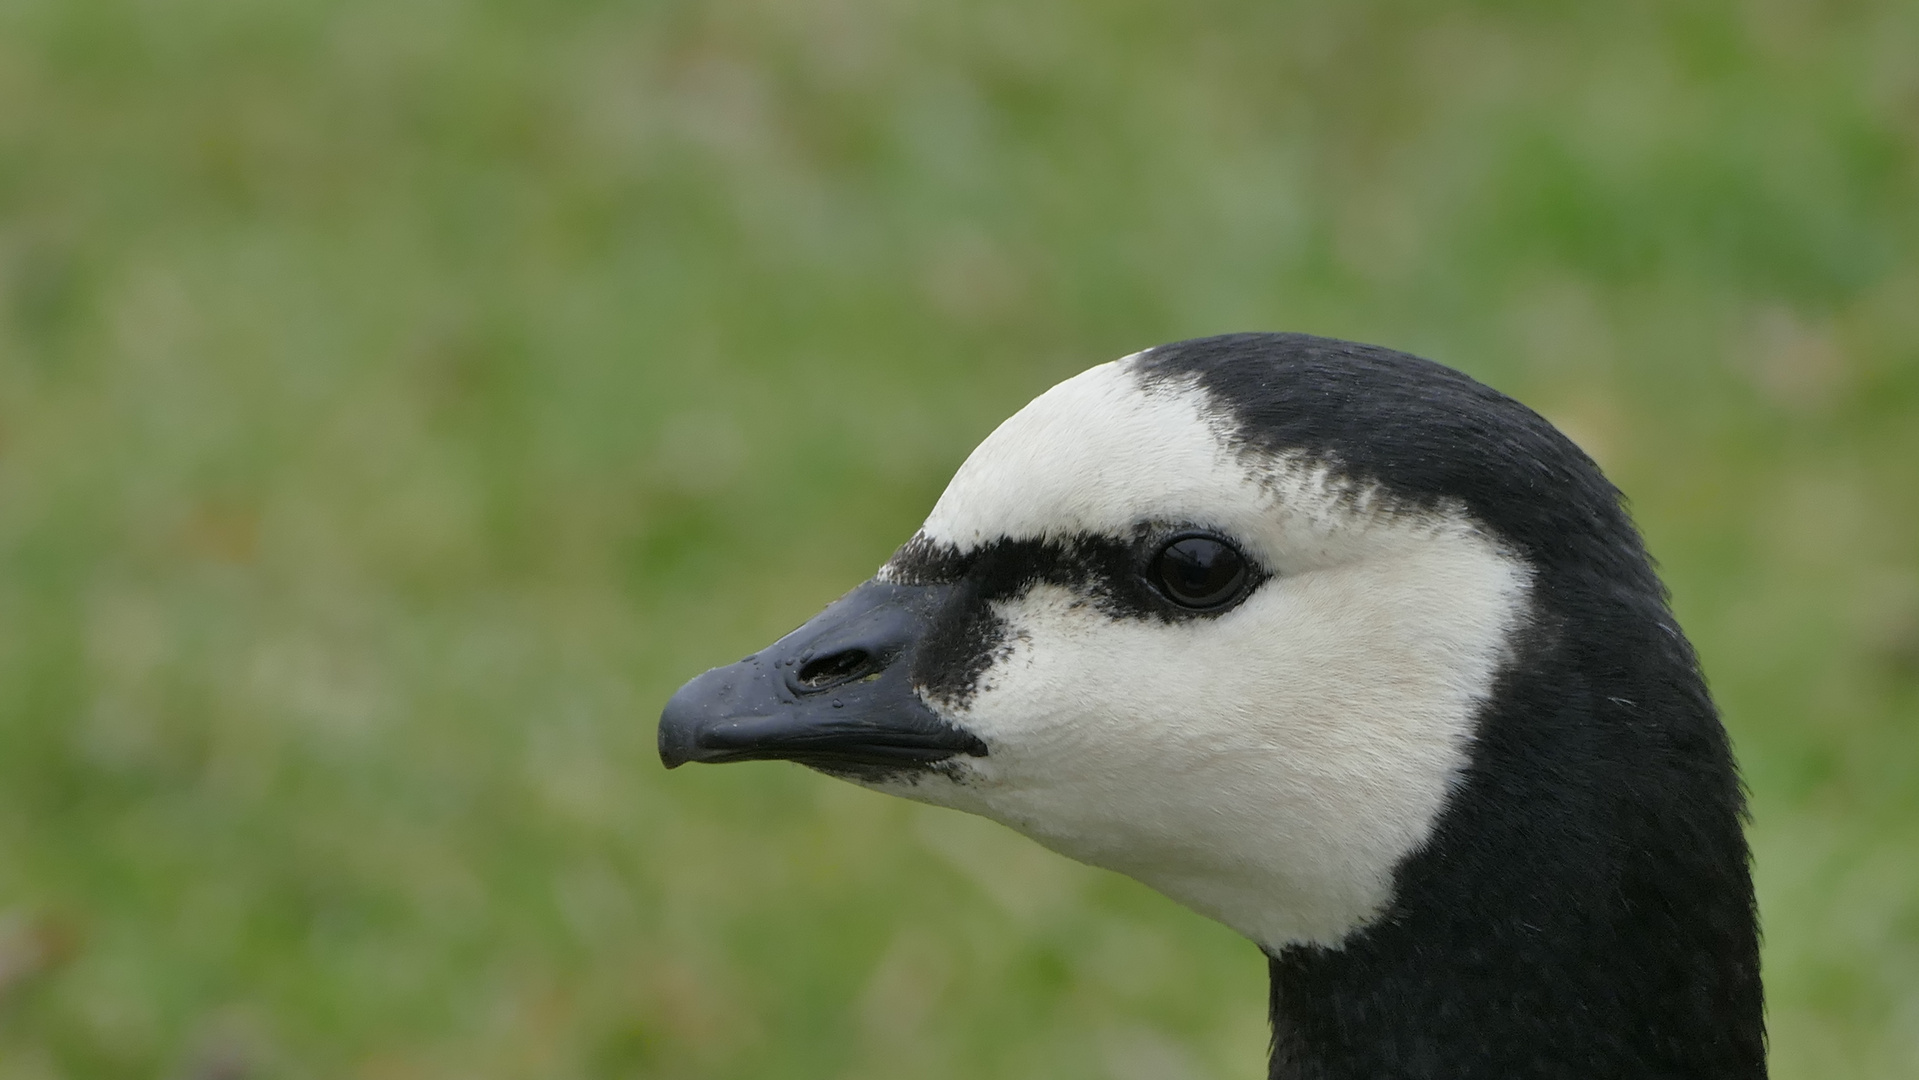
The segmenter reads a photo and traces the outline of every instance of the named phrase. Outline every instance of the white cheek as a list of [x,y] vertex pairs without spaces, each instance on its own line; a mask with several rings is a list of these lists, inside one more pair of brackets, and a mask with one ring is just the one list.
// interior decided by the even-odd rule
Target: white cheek
[[988,757],[953,759],[944,772],[873,784],[883,790],[996,818],[1070,857],[1126,873],[1273,949],[1295,942],[1333,943],[1378,915],[1391,898],[1393,868],[1426,841],[1466,763],[1474,723],[1527,609],[1528,571],[1453,507],[1406,508],[1302,455],[1260,456],[1238,446],[1196,386],[1145,386],[1125,360],[1063,382],[1003,424],[968,459],[923,526],[924,538],[962,553],[998,539],[1069,542],[1080,534],[1127,538],[1141,525],[1195,524],[1225,532],[1274,577],[1231,613],[1175,623],[1112,617],[1062,587],[1040,587],[999,610],[1016,637],[964,706],[933,706],[987,742]]
[[1525,605],[1525,568],[1456,520],[1430,520],[1373,527],[1346,562],[1268,581],[1240,607],[1220,617],[1175,623],[1111,617],[1060,587],[1040,587],[1001,611],[1018,635],[1009,656],[988,671],[975,698],[949,717],[985,739],[992,754],[962,767],[960,784],[931,779],[899,793],[994,817],[1070,857],[1131,875],[1273,949],[1294,941],[1331,944],[1377,915],[1389,900],[1393,867],[1425,841],[1465,763],[1475,714],[1490,691]]

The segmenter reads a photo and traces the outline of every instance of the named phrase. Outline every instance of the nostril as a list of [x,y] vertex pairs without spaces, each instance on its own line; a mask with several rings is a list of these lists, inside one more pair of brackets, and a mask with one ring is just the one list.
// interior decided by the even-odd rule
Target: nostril
[[863,649],[853,648],[810,659],[796,673],[797,683],[809,689],[823,689],[849,682],[866,674],[875,667],[872,655]]

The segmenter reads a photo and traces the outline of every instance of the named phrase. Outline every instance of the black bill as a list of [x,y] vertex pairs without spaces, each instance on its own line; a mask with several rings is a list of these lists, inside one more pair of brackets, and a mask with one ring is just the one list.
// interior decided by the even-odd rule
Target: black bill
[[944,721],[927,708],[911,685],[910,674],[922,635],[951,590],[945,586],[906,586],[870,581],[847,594],[809,622],[756,655],[696,677],[678,691],[663,710],[658,731],[659,753],[668,769],[685,763],[785,759],[836,772],[893,771],[927,766],[959,754],[985,756],[988,748],[975,736]]

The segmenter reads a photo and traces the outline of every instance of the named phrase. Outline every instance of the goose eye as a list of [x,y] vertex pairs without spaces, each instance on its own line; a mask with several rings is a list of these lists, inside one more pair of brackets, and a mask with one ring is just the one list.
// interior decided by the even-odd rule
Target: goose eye
[[1177,538],[1160,550],[1150,569],[1150,576],[1163,594],[1176,603],[1193,609],[1208,609],[1220,606],[1238,597],[1249,575],[1245,561],[1238,551],[1228,544],[1211,536],[1198,535]]

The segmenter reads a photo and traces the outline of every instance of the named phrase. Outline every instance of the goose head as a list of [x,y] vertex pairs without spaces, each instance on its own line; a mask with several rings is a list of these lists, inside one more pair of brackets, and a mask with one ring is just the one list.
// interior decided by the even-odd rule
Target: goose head
[[1723,731],[1620,497],[1585,455],[1532,411],[1448,368],[1387,350],[1298,335],[1251,334],[1175,343],[1093,368],[1047,391],[995,430],[963,464],[921,527],[870,580],[761,653],[695,678],[667,704],[658,735],[665,764],[784,758],[889,794],[990,817],[1071,858],[1128,875],[1246,936],[1271,958],[1276,1075],[1761,1075],[1764,1066],[1752,905],[1739,790]]

